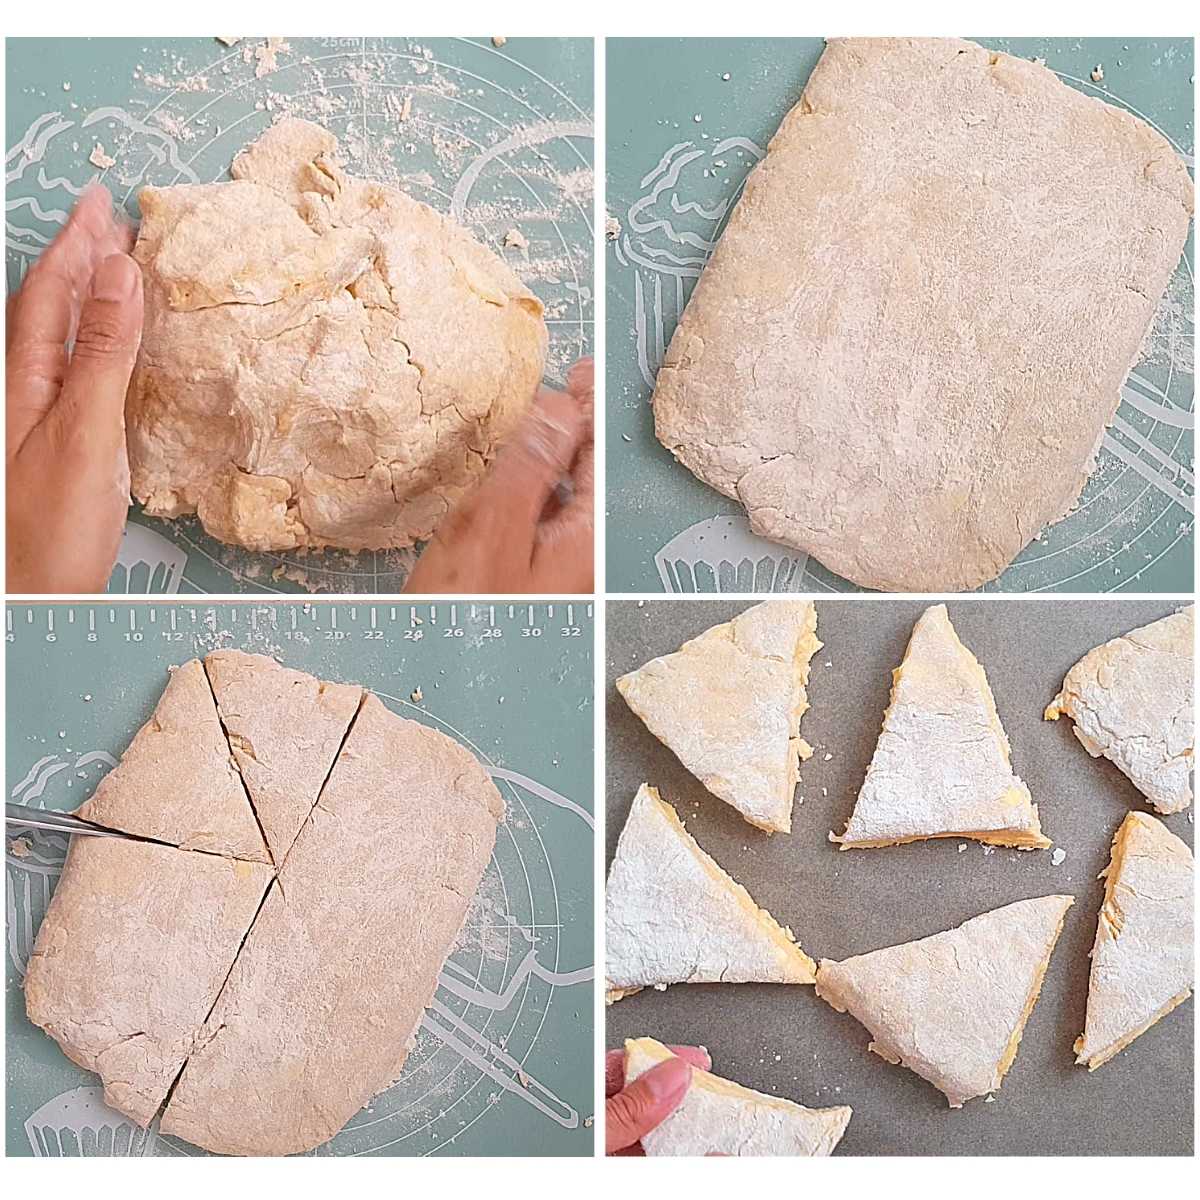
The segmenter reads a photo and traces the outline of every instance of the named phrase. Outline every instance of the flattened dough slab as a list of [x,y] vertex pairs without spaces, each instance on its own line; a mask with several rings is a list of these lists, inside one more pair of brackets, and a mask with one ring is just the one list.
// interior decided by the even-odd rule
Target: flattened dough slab
[[752,174],[671,340],[653,395],[657,437],[697,477],[745,506],[755,533],[810,553],[832,570],[863,587],[912,592],[966,591],[996,577],[1045,525],[1064,516],[1076,502],[1186,239],[1194,199],[1188,171],[1168,142],[1142,120],[1064,85],[1045,67],[956,39],[833,39]]
[[71,1060],[102,1077],[106,1102],[144,1127],[150,1123],[183,1065],[226,978],[273,874],[269,866],[119,838],[79,837],[71,841],[65,866],[38,934],[26,976],[25,995],[28,1018],[55,1039]]
[[174,669],[151,718],[140,728],[117,765],[98,784],[92,796],[76,811],[79,816],[103,827],[189,849],[196,849],[261,863],[271,860],[219,719],[213,695],[200,660],[191,660]]
[[135,252],[146,282],[146,326],[126,405],[132,492],[149,514],[170,517],[195,512],[210,536],[255,550],[334,546],[354,550],[400,547],[428,538],[447,509],[478,477],[534,398],[548,342],[542,304],[499,257],[446,217],[394,188],[348,176],[337,163],[337,141],[328,130],[288,118],[273,125],[233,162],[231,182],[142,189],[139,198],[143,219]]
[[941,1090],[955,1109],[971,1098],[997,1090],[1016,1056],[1023,1030],[1036,1002],[1051,955],[1073,896],[1053,895],[1021,901],[987,912],[945,932],[836,962],[822,959],[817,970],[816,992],[839,1012],[849,1012],[873,1034],[869,1049],[891,1063],[906,1066]]
[[1161,822],[1144,813],[1130,812],[1114,837],[1111,861],[1105,872],[1106,886],[1092,953],[1085,1031],[1074,1044],[1078,1062],[1096,1070],[1190,996],[1194,977],[1194,867],[1192,851]]
[[751,823],[768,831],[790,831],[793,797],[801,761],[813,751],[799,735],[800,718],[808,708],[807,685],[811,658],[821,646],[815,635],[816,611],[812,601],[770,601],[749,608],[732,621],[714,626],[669,655],[661,656],[615,681],[619,692],[641,720],[714,795],[730,804]]
[[[693,1067],[691,1084],[681,1104],[661,1124],[640,1139],[647,1156],[701,1156],[711,1154],[735,1156],[829,1156],[840,1140],[853,1113],[849,1106],[812,1109],[783,1098],[764,1094]],[[645,1071],[672,1056],[667,1047],[648,1037],[625,1042],[625,1082],[638,1079]]]
[[830,836],[844,848],[884,846],[930,838],[956,837],[1028,849],[1049,847],[1027,786],[1012,772],[1009,747],[984,670],[955,633],[944,604],[929,607],[917,621],[900,667],[894,672],[891,700],[879,739],[846,831],[840,838]]
[[[319,801],[289,854],[163,1116],[161,1129],[217,1153],[252,1155],[292,1154],[313,1148],[332,1137],[358,1110],[399,1076],[420,1020],[492,852],[504,804],[481,765],[462,747],[436,731],[396,716],[368,694]],[[401,829],[400,838],[380,838],[380,828]]]
[[1074,734],[1091,756],[1108,758],[1133,782],[1159,813],[1171,814],[1189,808],[1192,798],[1190,775],[1194,760],[1193,663],[1194,607],[1189,607],[1094,648],[1068,672],[1059,693],[1044,712],[1050,721],[1066,713],[1072,720]]
[[206,656],[204,665],[232,751],[275,863],[281,863],[312,809],[364,694],[360,686],[323,682],[306,673],[286,668],[264,656],[223,649]]
[[677,983],[750,982],[812,984],[815,966],[790,934],[711,858],[686,831],[673,807],[661,800],[656,788],[641,786],[619,840],[606,887],[606,998],[610,1003],[644,987],[662,987]]

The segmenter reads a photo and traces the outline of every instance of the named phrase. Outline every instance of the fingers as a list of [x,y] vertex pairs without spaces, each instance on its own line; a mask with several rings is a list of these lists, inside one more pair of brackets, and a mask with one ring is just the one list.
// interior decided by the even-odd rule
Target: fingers
[[59,398],[45,418],[45,432],[52,452],[62,452],[74,446],[85,446],[89,461],[99,467],[120,467],[124,462],[124,399],[140,342],[143,312],[142,278],[137,264],[127,254],[117,253],[105,258],[94,274],[80,316],[74,347]]
[[690,1083],[692,1066],[680,1057],[672,1057],[652,1067],[626,1088],[606,1101],[606,1153],[611,1154],[625,1150],[634,1145],[648,1132],[664,1121],[683,1099]]
[[[624,1066],[625,1054],[622,1049],[614,1049],[605,1053],[605,1077],[606,1097],[620,1091],[624,1084]],[[706,1048],[689,1046],[671,1045],[667,1048],[676,1056],[685,1060],[693,1066],[706,1071],[711,1070],[711,1058]]]
[[8,397],[7,405],[8,453],[13,455],[56,400],[67,368],[67,344],[73,336],[91,279],[103,258],[128,248],[129,230],[119,230],[113,218],[111,200],[105,188],[96,185],[85,192],[62,231],[30,270],[8,309],[6,373]]

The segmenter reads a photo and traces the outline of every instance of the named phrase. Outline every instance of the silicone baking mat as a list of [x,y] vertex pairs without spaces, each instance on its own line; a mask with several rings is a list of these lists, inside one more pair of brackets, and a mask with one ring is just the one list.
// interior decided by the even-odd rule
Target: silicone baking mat
[[[319,1155],[587,1155],[592,1148],[593,844],[592,789],[592,611],[582,604],[473,604],[403,605],[248,604],[199,607],[180,602],[8,607],[8,797],[16,802],[72,810],[85,799],[153,709],[170,666],[225,645],[262,653],[326,679],[362,682],[398,714],[424,722],[461,741],[492,771],[509,810],[491,861],[400,1081],[353,1118]],[[70,1063],[52,1040],[26,1020],[21,985],[29,951],[66,855],[62,838],[22,835],[30,851],[15,856],[7,836],[7,1143],[9,1155],[187,1155],[201,1152],[178,1139],[142,1131],[104,1105],[97,1078]]]
[[[505,259],[544,303],[551,337],[546,377],[557,381],[592,345],[592,121],[593,47],[590,39],[490,39],[237,39],[99,39],[7,39],[6,276],[10,290],[60,226],[83,185],[99,178],[133,217],[140,187],[226,180],[232,158],[276,119],[291,115],[318,122],[335,133],[350,172],[393,184],[465,225]],[[348,554],[251,553],[210,539],[194,517],[168,521],[144,518],[134,510],[109,589],[113,592],[399,592],[415,557],[412,551]],[[520,231],[529,247],[504,247],[506,232]]]
[[[813,558],[752,535],[740,506],[702,484],[655,441],[649,397],[663,351],[750,169],[762,156],[783,115],[795,104],[823,47],[822,39],[607,39],[607,66],[607,382],[608,587],[614,591],[740,592],[856,590]],[[1193,448],[1193,244],[1191,238],[1161,307],[1143,357],[1126,382],[1119,411],[1076,511],[1041,534],[986,591],[1191,591],[1194,509]],[[990,48],[1045,61],[1067,84],[1141,116],[1162,132],[1193,165],[1193,45],[1190,39],[979,39]]]
[[[812,661],[809,702],[800,730],[816,752],[801,768],[791,835],[765,835],[707,792],[647,730],[618,696],[611,680],[747,607],[721,600],[613,602],[607,617],[607,852],[610,859],[638,785],[648,781],[675,807],[698,842],[816,957],[838,959],[934,933],[1017,899],[1056,893],[1076,896],[1015,1061],[992,1103],[978,1098],[953,1111],[931,1084],[867,1051],[870,1033],[850,1016],[837,1013],[807,986],[686,985],[641,992],[607,1008],[607,1046],[641,1035],[709,1047],[717,1073],[749,1086],[815,1107],[847,1103],[855,1110],[838,1155],[1156,1155],[1193,1153],[1193,1002],[1189,1000],[1094,1074],[1074,1065],[1072,1046],[1085,1018],[1088,966],[1112,835],[1130,808],[1148,810],[1139,792],[1110,763],[1087,756],[1064,719],[1046,723],[1041,716],[1069,668],[1091,647],[1174,610],[1170,601],[1005,599],[964,599],[947,604],[955,629],[986,670],[1011,745],[1014,768],[1029,786],[1046,834],[1065,855],[1057,865],[1051,850],[1026,852],[949,839],[874,850],[840,851],[826,837],[844,829],[876,742],[891,682],[923,603],[872,597],[829,597],[817,601],[817,634],[825,644]],[[1168,828],[1192,845],[1191,811],[1165,818]]]

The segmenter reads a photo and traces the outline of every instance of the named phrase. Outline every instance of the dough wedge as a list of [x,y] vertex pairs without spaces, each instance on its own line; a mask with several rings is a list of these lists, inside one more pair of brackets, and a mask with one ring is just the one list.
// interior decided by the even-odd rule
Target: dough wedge
[[258,862],[272,861],[231,752],[202,663],[195,658],[174,669],[150,719],[138,731],[118,763],[98,784],[92,796],[79,807],[76,815],[103,827],[168,844]]
[[734,807],[747,821],[769,832],[790,832],[793,798],[801,760],[811,756],[812,749],[799,735],[800,719],[808,708],[807,685],[811,658],[822,645],[816,637],[816,611],[812,601],[768,601],[749,608],[731,621],[714,626],[672,653],[655,659],[616,680],[617,691],[648,728],[712,794]]
[[1044,712],[1048,721],[1065,714],[1072,719],[1075,736],[1092,757],[1106,757],[1134,783],[1158,813],[1168,814],[1186,810],[1192,802],[1190,775],[1194,761],[1193,684],[1194,607],[1189,607],[1094,648],[1069,670],[1059,693]]
[[815,965],[785,929],[707,855],[685,829],[674,809],[651,787],[643,784],[636,796],[610,868],[606,891],[606,1001],[611,1003],[647,986],[661,989],[676,983],[750,982],[808,984],[815,981]]
[[967,1100],[997,1090],[1015,1058],[1025,1026],[1038,997],[1052,951],[1074,897],[1051,895],[1016,902],[975,917],[954,929],[839,961],[821,960],[817,971],[816,992],[839,1012],[849,1012],[873,1034],[869,1049],[891,1063],[906,1066],[943,1092],[954,1109]]
[[[762,1093],[693,1067],[691,1085],[681,1104],[666,1120],[641,1139],[646,1156],[701,1156],[713,1153],[734,1156],[830,1156],[838,1144],[853,1114],[849,1106],[812,1109],[789,1100]],[[672,1055],[668,1048],[652,1038],[628,1039],[625,1044],[625,1079],[629,1083]]]
[[933,838],[965,838],[1024,849],[1044,848],[1052,845],[1040,828],[1038,813],[1025,784],[1012,772],[1009,747],[984,670],[956,635],[944,604],[929,607],[916,623],[902,663],[893,674],[892,700],[885,714],[882,731],[849,822],[842,836],[829,835],[842,849],[880,847]]
[[1194,865],[1191,849],[1159,821],[1145,813],[1130,812],[1114,836],[1111,861],[1105,870],[1106,886],[1092,952],[1085,1030],[1075,1043],[1076,1061],[1094,1072],[1190,996],[1194,977],[1193,883]]

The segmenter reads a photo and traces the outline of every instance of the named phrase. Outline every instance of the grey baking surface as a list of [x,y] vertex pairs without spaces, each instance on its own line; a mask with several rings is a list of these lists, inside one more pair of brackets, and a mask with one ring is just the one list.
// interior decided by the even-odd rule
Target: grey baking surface
[[[640,1035],[709,1047],[717,1074],[815,1107],[847,1103],[855,1110],[838,1155],[1180,1155],[1193,1153],[1193,1002],[1188,1001],[1093,1075],[1073,1065],[1072,1043],[1083,1026],[1090,951],[1112,834],[1131,807],[1146,808],[1138,791],[1108,762],[1092,760],[1077,743],[1066,720],[1046,723],[1040,717],[1069,667],[1094,645],[1175,610],[1172,601],[1002,599],[950,601],[947,607],[957,632],[986,669],[1013,751],[1014,766],[1038,802],[1043,830],[1068,856],[1055,868],[1049,851],[1022,852],[948,840],[875,850],[838,852],[826,839],[830,829],[843,829],[878,735],[892,677],[924,602],[864,597],[818,599],[818,635],[826,646],[814,657],[803,734],[816,751],[801,770],[792,834],[766,836],[706,792],[628,709],[613,686],[614,678],[747,608],[748,602],[685,600],[611,602],[607,620],[607,862],[611,857],[638,784],[650,782],[674,805],[701,846],[797,937],[810,956],[835,959],[932,934],[1008,902],[1054,892],[1076,896],[1014,1064],[992,1104],[979,1099],[951,1111],[938,1091],[911,1072],[867,1052],[867,1029],[817,998],[812,988],[763,985],[686,985],[639,993],[607,1009],[606,1046]],[[1190,846],[1194,836],[1188,813],[1165,821]]]

